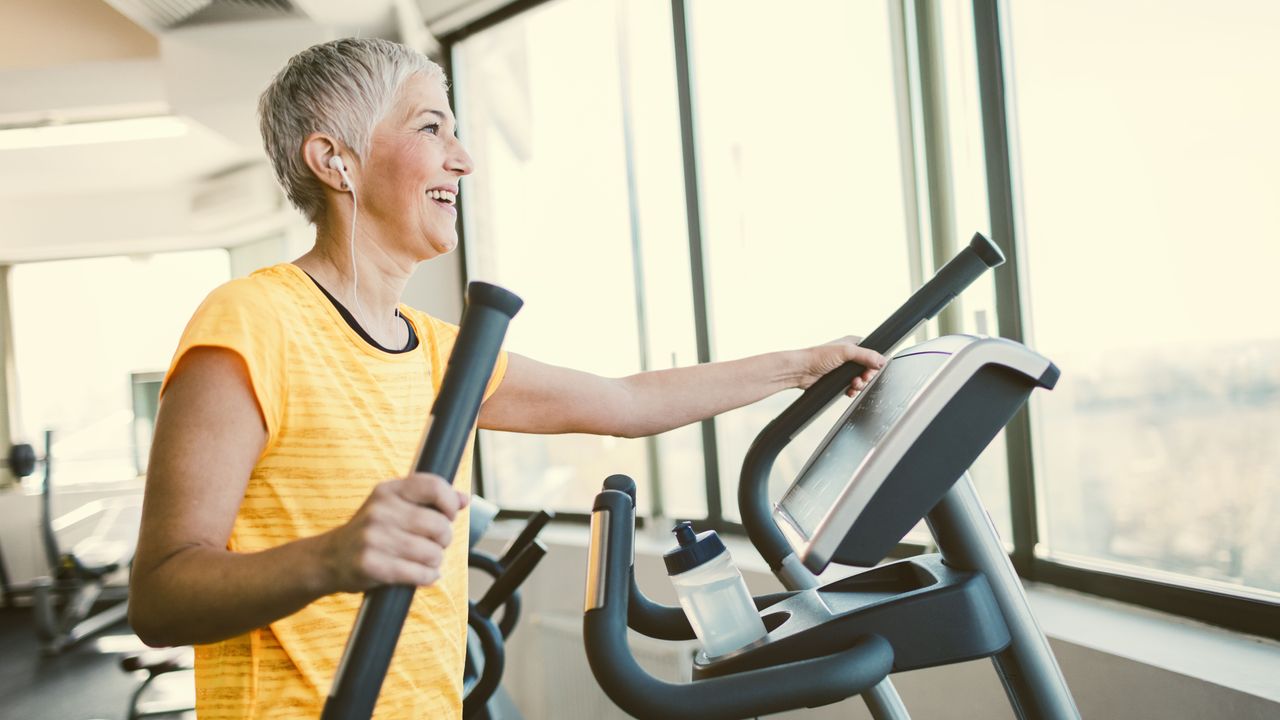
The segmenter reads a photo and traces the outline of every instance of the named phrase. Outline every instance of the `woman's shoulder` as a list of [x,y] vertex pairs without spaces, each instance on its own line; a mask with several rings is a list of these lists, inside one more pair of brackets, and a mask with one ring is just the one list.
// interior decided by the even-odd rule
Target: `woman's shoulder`
[[250,275],[231,279],[211,291],[205,303],[214,302],[220,305],[247,305],[263,311],[297,299],[298,295],[298,281],[296,268],[286,262],[253,271]]
[[247,276],[234,278],[213,289],[199,306],[192,318],[192,326],[209,327],[237,326],[258,328],[261,332],[276,332],[284,329],[284,319],[296,315],[305,303],[305,294],[299,291],[298,280],[286,263],[257,270]]

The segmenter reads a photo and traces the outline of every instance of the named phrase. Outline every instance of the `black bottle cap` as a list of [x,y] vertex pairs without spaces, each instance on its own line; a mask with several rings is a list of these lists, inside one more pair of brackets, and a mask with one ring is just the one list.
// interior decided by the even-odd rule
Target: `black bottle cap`
[[684,521],[675,526],[672,531],[677,539],[678,546],[664,554],[663,558],[669,575],[676,575],[693,569],[715,558],[725,551],[725,546],[714,529],[695,535],[690,522]]

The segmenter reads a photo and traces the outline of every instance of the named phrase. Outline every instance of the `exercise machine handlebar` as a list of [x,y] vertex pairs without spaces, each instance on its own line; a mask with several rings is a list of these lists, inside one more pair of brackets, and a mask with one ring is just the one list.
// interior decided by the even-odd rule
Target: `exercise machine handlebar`
[[[768,492],[768,479],[773,465],[780,451],[851,384],[867,368],[855,362],[848,362],[820,378],[760,432],[745,455],[739,482],[739,506],[743,524],[751,541],[776,573],[783,571],[783,561],[791,552],[790,545],[772,520]],[[888,318],[859,344],[884,355],[914,331],[920,324],[932,318],[988,269],[1001,265],[1005,259],[998,247],[980,233],[975,233],[968,246],[955,256]]]
[[[477,609],[489,618],[509,600],[547,552],[546,547],[539,541],[535,539],[528,543],[524,548],[504,570],[497,576],[492,584],[476,604]],[[504,632],[504,637],[510,633]]]
[[480,676],[464,698],[463,707],[463,718],[468,719],[476,716],[485,706],[500,684],[505,665],[505,651],[500,630],[493,622],[490,616],[486,615],[479,610],[475,603],[470,603],[468,614],[468,625],[476,633],[485,662]]
[[539,511],[532,516],[518,535],[507,546],[500,557],[499,562],[505,567],[510,565],[535,539],[545,527],[555,516],[554,512],[543,509]]
[[[848,648],[836,653],[688,683],[671,683],[655,678],[640,666],[628,647],[627,626],[631,579],[630,566],[634,540],[634,503],[624,492],[606,489],[597,496],[593,513],[584,632],[586,651],[593,673],[608,696],[625,711],[638,718],[683,718],[709,720],[751,717],[832,703],[873,686],[889,673],[894,655],[887,641],[876,635],[863,636]],[[780,686],[788,689],[783,694],[776,691]]]
[[[467,303],[441,388],[432,408],[422,446],[414,465],[415,471],[436,474],[451,481],[456,473],[477,418],[484,391],[491,375],[510,320],[524,303],[519,297],[500,287],[473,281],[466,290]],[[366,720],[371,717],[415,591],[412,585],[380,586],[366,593],[322,714],[322,720]]]
[[[538,543],[539,549],[523,561],[525,551],[535,543],[538,534],[555,517],[555,513],[544,509],[537,512],[528,520],[518,536],[509,543],[499,559],[479,550],[472,550],[469,554],[468,567],[487,573],[494,583],[480,602],[487,608],[487,616],[493,617],[501,606],[502,612],[497,624],[503,638],[509,638],[514,629],[519,616],[521,600],[518,589],[527,578],[546,551],[545,546]],[[510,570],[516,573],[504,579]],[[494,593],[502,593],[501,599]]]
[[[661,604],[647,597],[639,586],[632,565],[629,574],[628,626],[648,637],[670,641],[693,640],[696,636],[682,607]],[[636,484],[632,478],[623,474],[615,474],[605,479],[603,489],[623,492],[631,498],[632,506],[636,508]],[[794,594],[794,592],[783,592],[753,597],[757,610],[762,610]]]

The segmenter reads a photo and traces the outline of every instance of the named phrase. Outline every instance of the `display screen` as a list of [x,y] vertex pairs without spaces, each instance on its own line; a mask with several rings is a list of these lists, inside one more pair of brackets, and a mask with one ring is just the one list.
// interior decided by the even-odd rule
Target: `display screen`
[[779,507],[806,539],[811,538],[821,521],[835,505],[859,468],[910,405],[920,389],[949,356],[944,353],[921,353],[894,358],[867,389],[863,391],[819,446],[802,471],[780,501]]

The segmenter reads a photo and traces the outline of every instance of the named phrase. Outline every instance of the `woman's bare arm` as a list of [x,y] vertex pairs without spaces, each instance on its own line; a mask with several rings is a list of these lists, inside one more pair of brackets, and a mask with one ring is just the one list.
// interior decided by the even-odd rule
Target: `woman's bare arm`
[[825,373],[852,359],[869,368],[852,382],[850,393],[862,389],[884,362],[882,355],[856,345],[857,338],[846,338],[804,350],[770,353],[742,359],[641,373],[621,378],[608,378],[539,362],[510,352],[505,379],[481,408],[480,428],[531,433],[585,433],[631,437],[653,435],[753,403],[784,389],[808,387]]
[[439,577],[439,566],[451,537],[450,522],[467,500],[436,476],[414,475],[380,484],[351,522],[332,531],[256,553],[234,553],[225,548],[252,469],[264,448],[268,436],[241,357],[228,350],[201,347],[187,352],[171,380],[159,410],[149,469],[140,538],[131,576],[129,621],[140,638],[154,646],[210,642],[238,635],[291,614],[321,596],[340,591],[359,591],[385,581],[429,585]]

